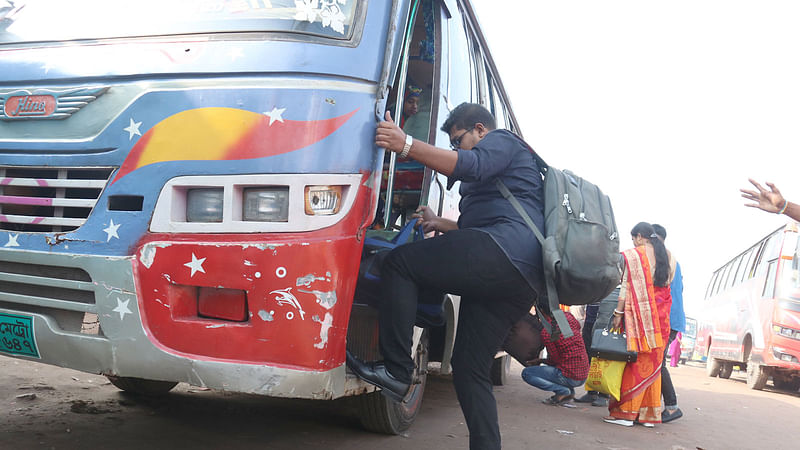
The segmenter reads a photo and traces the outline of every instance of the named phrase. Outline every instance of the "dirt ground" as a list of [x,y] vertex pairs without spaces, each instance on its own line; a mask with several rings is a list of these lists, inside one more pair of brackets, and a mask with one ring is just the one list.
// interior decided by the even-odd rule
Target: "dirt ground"
[[[102,377],[0,356],[0,448],[29,449],[91,449],[100,448],[133,449],[219,448],[252,449],[342,448],[351,449],[467,449],[467,431],[449,378],[429,377],[423,408],[415,424],[404,436],[383,436],[362,430],[348,400],[323,402],[288,400],[211,391],[182,384],[164,398],[138,398],[120,392]],[[672,370],[684,418],[649,429],[639,426],[626,428],[601,422],[606,409],[575,404],[575,408],[543,405],[540,401],[550,395],[525,384],[518,375],[522,366],[514,365],[508,385],[496,388],[505,449],[552,448],[589,449],[753,449],[796,447],[793,437],[800,408],[800,394],[775,391],[770,384],[765,391],[748,390],[742,373],[735,372],[730,380],[706,377],[702,366],[689,364]]]

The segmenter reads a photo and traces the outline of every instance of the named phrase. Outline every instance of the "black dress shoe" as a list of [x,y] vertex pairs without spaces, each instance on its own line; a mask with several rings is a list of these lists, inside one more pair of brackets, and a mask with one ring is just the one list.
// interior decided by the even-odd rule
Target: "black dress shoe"
[[595,401],[598,397],[598,394],[590,391],[575,400],[575,402],[582,403],[591,403]]
[[366,363],[356,358],[347,351],[346,356],[347,366],[360,378],[372,384],[381,388],[382,394],[394,401],[399,403],[403,401],[410,387],[410,383],[405,383],[395,378],[386,368],[382,362],[376,362]]
[[662,423],[667,423],[677,419],[683,416],[683,414],[679,407],[672,410],[666,409],[662,412],[661,417]]

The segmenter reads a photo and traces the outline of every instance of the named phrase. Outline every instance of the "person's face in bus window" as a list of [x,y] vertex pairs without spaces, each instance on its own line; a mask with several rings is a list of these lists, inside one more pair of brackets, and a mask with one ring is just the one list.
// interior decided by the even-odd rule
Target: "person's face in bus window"
[[451,148],[455,149],[470,150],[489,132],[482,123],[478,123],[468,129],[461,129],[454,125],[449,132]]
[[404,100],[403,113],[406,118],[407,118],[417,113],[419,104],[419,96],[409,96]]

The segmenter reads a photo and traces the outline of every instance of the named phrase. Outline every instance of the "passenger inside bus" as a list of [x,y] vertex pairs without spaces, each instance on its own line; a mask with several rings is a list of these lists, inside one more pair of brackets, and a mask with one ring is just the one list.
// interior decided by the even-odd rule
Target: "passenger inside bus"
[[[420,95],[423,89],[408,81],[404,94],[402,111],[399,123],[402,128],[408,119],[418,113]],[[396,106],[394,103],[387,108],[394,120],[394,115]]]
[[[433,65],[435,56],[433,2],[426,0],[422,4],[415,20],[414,29],[409,49],[408,68],[406,74],[406,87],[403,91],[403,113],[398,123],[405,132],[415,138],[425,142],[429,141],[433,84]],[[398,158],[396,163],[391,205],[392,210],[389,217],[389,228],[400,228],[406,223],[419,205],[424,176],[424,166],[409,158]],[[389,158],[391,153],[387,152],[384,159],[384,173],[382,177],[381,190],[377,212],[373,225],[374,230],[383,228],[388,180]],[[393,86],[389,99],[395,99],[387,109],[394,117],[397,102],[401,101],[398,86]],[[395,78],[399,82],[402,78],[399,72]]]

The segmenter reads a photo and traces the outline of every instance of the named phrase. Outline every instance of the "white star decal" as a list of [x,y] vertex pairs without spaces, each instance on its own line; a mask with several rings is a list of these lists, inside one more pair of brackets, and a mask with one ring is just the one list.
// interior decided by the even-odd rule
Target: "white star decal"
[[120,314],[120,320],[124,319],[125,314],[132,314],[132,311],[128,307],[130,299],[123,301],[117,297],[117,307],[111,311],[116,312]]
[[133,136],[136,135],[141,136],[141,132],[139,130],[139,126],[143,123],[141,122],[135,122],[131,117],[130,119],[130,125],[127,127],[123,129],[125,131],[129,133],[129,141],[132,140]]
[[269,112],[262,113],[270,118],[269,124],[270,126],[276,121],[280,121],[278,122],[284,123],[284,119],[282,117],[282,113],[285,112],[286,108],[279,108],[273,107],[273,109]]
[[206,258],[197,259],[193,252],[192,255],[192,261],[184,264],[184,266],[189,267],[191,270],[190,278],[198,271],[205,273],[205,271],[202,265]]
[[17,241],[19,235],[17,234],[9,234],[9,238],[8,242],[3,246],[6,247],[19,247],[19,245]]
[[103,230],[107,235],[107,242],[109,242],[112,237],[119,239],[119,237],[117,231],[121,224],[114,224],[113,219],[112,219],[109,226]]
[[237,59],[242,57],[243,55],[243,51],[240,47],[235,47],[231,49],[230,54],[231,61],[235,61]]

